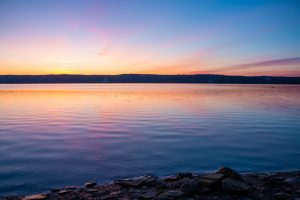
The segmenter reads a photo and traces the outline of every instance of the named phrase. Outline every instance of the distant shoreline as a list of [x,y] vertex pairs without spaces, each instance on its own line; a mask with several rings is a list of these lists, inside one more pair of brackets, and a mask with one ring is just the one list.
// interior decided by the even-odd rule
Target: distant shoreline
[[195,83],[230,84],[300,84],[300,77],[291,77],[257,76],[236,76],[214,75],[207,74],[187,75],[166,75],[144,74],[121,74],[119,75],[0,75],[0,84],[44,84],[42,83],[50,84],[79,83]]
[[82,186],[67,186],[63,188],[55,188],[48,192],[25,196],[19,195],[0,197],[0,199],[11,200],[48,200],[64,199],[68,200],[75,199],[94,199],[109,200],[120,199],[127,200],[132,199],[157,200],[168,199],[166,200],[201,199],[214,199],[218,200],[241,199],[245,200],[256,199],[264,200],[273,199],[284,200],[300,198],[300,171],[279,172],[271,173],[250,173],[240,174],[228,167],[222,167],[218,171],[208,174],[180,173],[166,177],[144,176],[128,179],[121,179],[113,181],[109,183],[99,185],[95,182],[89,182]]

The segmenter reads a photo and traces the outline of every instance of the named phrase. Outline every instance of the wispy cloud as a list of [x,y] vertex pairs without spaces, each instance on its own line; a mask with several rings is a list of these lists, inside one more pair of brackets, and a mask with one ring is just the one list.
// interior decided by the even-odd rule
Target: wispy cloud
[[103,56],[107,54],[109,51],[111,47],[111,44],[106,45],[103,49],[100,50],[98,54],[99,56]]
[[246,68],[258,67],[265,66],[273,66],[290,65],[295,65],[299,64],[300,66],[300,57],[293,57],[293,58],[275,59],[262,61],[249,63],[243,64],[241,64],[233,66],[234,69],[241,68],[241,69]]
[[269,67],[276,66],[288,66],[299,65],[300,67],[300,57],[294,57],[290,58],[274,59],[261,61],[246,63],[235,65],[219,68],[214,68],[216,69],[201,71],[196,71],[190,72],[190,74],[203,73],[224,73],[232,71],[248,69],[257,68]]

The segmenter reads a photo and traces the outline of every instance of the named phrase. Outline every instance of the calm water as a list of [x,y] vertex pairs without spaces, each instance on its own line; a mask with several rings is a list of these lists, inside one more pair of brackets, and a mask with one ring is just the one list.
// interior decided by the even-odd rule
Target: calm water
[[128,177],[146,174],[165,175],[180,171],[204,172],[216,169],[220,166],[230,166],[240,171],[266,171],[300,169],[300,86],[258,85],[213,85],[191,84],[57,84],[55,85],[0,85],[0,195],[13,194],[25,194],[43,191],[67,185],[78,185],[91,180],[103,182],[122,177]]

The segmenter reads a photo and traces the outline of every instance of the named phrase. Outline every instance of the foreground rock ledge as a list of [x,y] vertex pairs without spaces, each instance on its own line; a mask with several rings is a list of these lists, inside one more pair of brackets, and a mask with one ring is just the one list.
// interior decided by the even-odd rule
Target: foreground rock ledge
[[1,199],[14,200],[56,200],[87,199],[112,200],[116,199],[123,200],[165,200],[180,199],[189,200],[194,199],[209,200],[216,199],[225,200],[233,199],[246,200],[256,199],[269,200],[300,200],[300,171],[277,173],[257,173],[239,174],[235,171],[227,167],[223,167],[216,172],[204,175],[188,173],[179,173],[176,175],[165,177],[143,176],[130,179],[120,179],[107,184],[98,185],[94,182],[90,182],[81,187],[71,186],[59,189],[54,189],[47,193],[31,195],[32,196],[14,196],[4,197]]

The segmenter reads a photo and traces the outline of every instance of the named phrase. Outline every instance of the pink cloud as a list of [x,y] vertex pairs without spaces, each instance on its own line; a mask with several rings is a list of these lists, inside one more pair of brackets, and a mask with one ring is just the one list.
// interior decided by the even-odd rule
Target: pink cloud
[[[300,74],[300,70],[290,69],[277,69],[272,69],[269,67],[282,66],[296,66],[300,67],[300,57],[295,57],[291,58],[275,59],[270,60],[266,60],[254,62],[235,65],[226,67],[218,68],[216,68],[211,70],[193,71],[188,73],[191,74],[235,74],[254,75],[265,75],[267,74],[272,75],[293,76],[299,76]],[[244,70],[241,73],[240,70]]]

